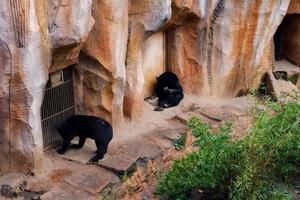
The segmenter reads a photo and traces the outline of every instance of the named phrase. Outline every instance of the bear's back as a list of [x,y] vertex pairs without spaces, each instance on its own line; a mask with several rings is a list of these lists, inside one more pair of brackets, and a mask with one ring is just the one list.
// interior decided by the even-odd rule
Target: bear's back
[[67,128],[68,132],[73,133],[79,135],[84,135],[88,137],[93,138],[97,135],[104,134],[112,134],[112,126],[105,120],[99,117],[94,116],[82,115],[74,115],[66,120],[65,124]]

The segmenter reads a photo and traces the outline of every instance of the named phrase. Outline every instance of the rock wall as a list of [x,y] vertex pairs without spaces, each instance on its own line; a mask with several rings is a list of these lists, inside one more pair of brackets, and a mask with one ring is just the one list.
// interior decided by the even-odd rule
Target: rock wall
[[289,8],[288,9],[287,13],[290,14],[300,14],[300,1],[296,0],[290,0]]
[[46,19],[44,10],[45,6],[42,1],[34,0],[10,0],[2,2],[0,10],[0,71],[1,69],[0,78],[1,82],[0,95],[0,146],[2,147],[0,155],[0,174],[10,171],[26,171],[33,168],[39,161],[43,146],[42,144],[41,131],[40,109],[43,97],[43,89],[47,80],[48,70],[50,66],[50,45]]
[[143,93],[145,98],[149,97],[154,94],[154,90],[156,83],[156,78],[166,70],[166,60],[165,39],[166,35],[165,32],[159,32],[146,39],[145,41],[142,48],[142,55],[143,61],[142,65],[144,78],[144,84]]
[[143,45],[146,39],[151,36],[152,33],[158,32],[161,27],[167,23],[171,16],[171,0],[131,0],[129,6],[129,19],[128,32],[129,32],[127,49],[126,62],[126,84],[124,100],[124,114],[132,119],[137,118],[142,111],[142,106],[144,98],[144,90],[143,92],[144,85],[143,62]]
[[253,1],[237,1],[219,1],[213,12],[212,17],[209,23],[208,38],[207,63],[206,67],[208,71],[208,77],[210,90],[210,94],[225,96],[234,96],[246,93],[250,89],[254,87],[260,80],[262,74],[264,74],[271,65],[271,63],[263,63],[265,58],[269,58],[270,48],[270,43],[276,30],[283,18],[289,5],[289,1],[271,1],[267,0]]
[[[242,95],[250,89],[257,87],[262,76],[273,65],[274,53],[272,37],[286,13],[299,13],[300,7],[297,0],[189,0],[49,0],[45,1],[33,0],[9,0],[2,2],[0,9],[0,105],[0,144],[3,150],[0,154],[0,173],[11,171],[25,171],[38,166],[43,147],[40,114],[40,109],[43,98],[43,92],[49,73],[75,64],[75,100],[78,113],[97,115],[109,120],[116,127],[122,127],[126,117],[133,120],[141,115],[144,97],[152,93],[156,76],[164,70],[175,72],[181,80],[186,94],[201,95],[232,96]],[[290,41],[294,45],[298,45],[297,41]]]
[[72,65],[78,63],[78,57],[84,41],[87,39],[94,24],[94,20],[91,14],[92,0],[47,0],[47,8],[46,8],[48,23],[48,30],[50,35],[50,39],[52,46],[52,63],[51,67],[50,72],[54,72]]
[[[76,101],[80,112],[102,116],[103,111],[107,113],[104,117],[109,121],[113,123],[114,127],[123,125],[123,101],[126,77],[125,64],[128,30],[128,0],[113,0],[109,1],[105,0],[99,0],[97,1],[93,1],[92,8],[92,15],[95,20],[95,24],[88,38],[83,47],[82,51],[86,56],[81,57],[80,61],[77,67],[77,74],[82,77],[75,85],[82,85],[82,91],[78,91],[80,101]],[[90,67],[82,67],[90,59],[94,60],[95,65]],[[87,84],[95,79],[101,86],[95,84],[91,85]],[[104,89],[104,91],[99,92],[99,87]],[[89,106],[92,110],[84,109]],[[93,98],[89,98],[88,96],[93,96]],[[82,70],[80,73],[78,69]],[[92,92],[92,94],[87,93]]]

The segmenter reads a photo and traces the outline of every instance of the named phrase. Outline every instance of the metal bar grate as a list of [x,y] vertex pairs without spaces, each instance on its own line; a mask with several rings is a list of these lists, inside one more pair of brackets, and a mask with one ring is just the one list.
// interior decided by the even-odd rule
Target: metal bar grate
[[42,125],[43,137],[43,141],[44,151],[50,148],[58,145],[61,143],[61,139],[57,131],[57,127],[58,127],[69,117],[75,114],[74,94],[73,77],[73,73],[72,66],[61,71],[51,74],[45,90],[44,98],[41,110]]

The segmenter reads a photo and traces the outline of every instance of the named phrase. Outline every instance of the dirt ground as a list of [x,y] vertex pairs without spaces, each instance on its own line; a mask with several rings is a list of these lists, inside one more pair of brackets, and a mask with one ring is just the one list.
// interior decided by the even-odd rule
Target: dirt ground
[[[188,152],[193,151],[192,143],[194,139],[186,128],[186,124],[188,119],[193,116],[198,116],[206,122],[211,123],[213,127],[217,127],[226,120],[234,121],[234,130],[231,136],[236,139],[240,138],[244,136],[251,123],[251,110],[255,104],[255,99],[250,96],[235,98],[199,97],[186,96],[182,102],[176,107],[170,108],[160,112],[154,111],[154,107],[147,102],[144,103],[143,111],[138,119],[130,122],[126,122],[126,126],[119,129],[114,130],[114,137],[109,147],[107,155],[96,165],[89,165],[88,160],[96,149],[93,141],[88,141],[84,148],[79,150],[70,150],[63,156],[56,154],[55,149],[49,151],[45,153],[41,169],[21,176],[16,174],[13,178],[8,176],[0,177],[0,184],[21,181],[26,181],[26,186],[24,190],[29,197],[23,199],[29,199],[33,197],[27,193],[38,195],[38,197],[45,200],[60,199],[66,200],[70,199],[157,199],[152,194],[155,190],[156,185],[158,180],[162,175],[172,164],[172,160],[182,157]],[[172,142],[179,137],[182,132],[188,132],[186,148],[180,151],[176,151]],[[22,200],[22,193],[19,196]],[[6,180],[10,178],[10,182]]]

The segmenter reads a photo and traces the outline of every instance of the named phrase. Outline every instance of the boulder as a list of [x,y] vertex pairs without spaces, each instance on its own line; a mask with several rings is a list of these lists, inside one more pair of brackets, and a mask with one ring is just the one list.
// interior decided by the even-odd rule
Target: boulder
[[292,99],[296,98],[300,96],[300,90],[294,84],[289,81],[283,80],[281,79],[277,80],[274,76],[272,70],[269,70],[267,74],[266,80],[267,90],[270,95],[274,96],[276,100],[282,103],[286,102]]
[[48,28],[51,40],[53,50],[52,63],[51,67],[50,72],[54,72],[72,65],[78,63],[78,56],[81,49],[83,43],[87,38],[94,24],[94,20],[91,15],[92,0],[47,0],[47,6]]

